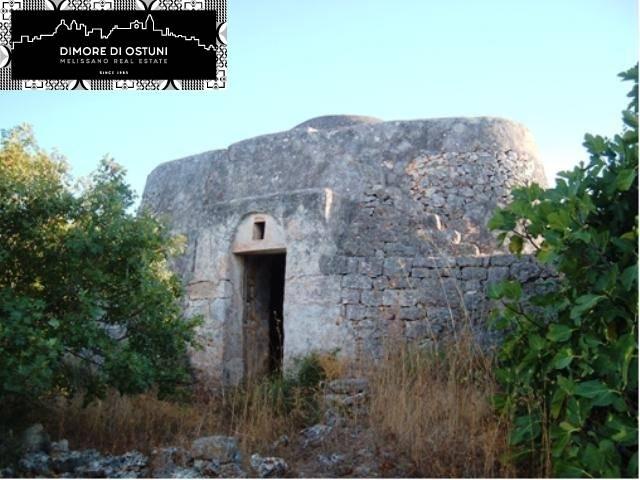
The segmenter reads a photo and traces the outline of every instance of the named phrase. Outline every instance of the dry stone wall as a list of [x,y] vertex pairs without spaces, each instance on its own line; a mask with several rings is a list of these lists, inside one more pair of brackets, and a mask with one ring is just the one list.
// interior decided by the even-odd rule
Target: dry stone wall
[[379,358],[384,347],[385,339],[404,338],[411,340],[426,339],[436,342],[465,325],[470,325],[483,341],[491,339],[485,323],[491,305],[486,295],[490,284],[509,279],[521,281],[526,291],[533,292],[547,287],[547,280],[553,278],[553,272],[542,268],[532,256],[495,255],[483,256],[434,257],[430,256],[345,256],[323,257],[321,267],[324,273],[338,276],[341,289],[342,315],[351,326],[361,353],[368,352]]
[[481,321],[488,306],[485,294],[488,283],[514,277],[534,287],[550,276],[528,257],[514,258],[499,248],[485,225],[495,208],[507,202],[512,187],[533,182],[546,184],[531,135],[524,126],[508,120],[485,117],[383,122],[372,118],[340,116],[312,119],[291,130],[245,140],[222,149],[159,165],[149,176],[143,197],[142,207],[167,220],[174,232],[187,236],[186,253],[173,262],[186,287],[185,311],[205,317],[199,333],[203,349],[192,353],[192,365],[200,378],[212,383],[238,384],[246,373],[246,352],[253,347],[246,341],[246,261],[233,250],[233,241],[240,225],[255,215],[266,215],[281,228],[286,260],[283,312],[285,365],[313,351],[339,351],[346,356],[379,356],[385,339],[394,336],[411,339],[428,338],[436,340],[467,320],[482,333]]
[[422,206],[424,213],[437,214],[450,231],[456,231],[450,238],[452,242],[458,241],[464,233],[466,242],[478,246],[479,251],[490,252],[494,246],[494,240],[484,227],[497,206],[507,204],[512,189],[517,186],[526,184],[530,179],[535,178],[535,163],[531,161],[530,152],[510,150],[479,150],[470,152],[448,152],[420,155],[407,164],[406,171],[410,178],[410,196]]

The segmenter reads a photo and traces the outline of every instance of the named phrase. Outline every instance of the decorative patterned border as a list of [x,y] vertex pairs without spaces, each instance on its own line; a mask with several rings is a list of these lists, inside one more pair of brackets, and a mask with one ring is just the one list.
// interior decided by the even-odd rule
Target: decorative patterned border
[[[0,90],[218,90],[226,87],[227,81],[227,9],[226,0],[0,0]],[[216,10],[218,19],[216,26],[218,41],[217,64],[217,78],[208,80],[13,80],[11,73],[11,10],[64,10]]]

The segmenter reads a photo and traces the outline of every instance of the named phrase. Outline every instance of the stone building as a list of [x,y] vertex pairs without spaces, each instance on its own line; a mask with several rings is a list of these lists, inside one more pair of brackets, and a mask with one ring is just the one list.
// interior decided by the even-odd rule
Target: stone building
[[353,357],[379,356],[386,337],[399,336],[411,339],[440,337],[464,320],[476,325],[483,317],[486,283],[512,276],[530,282],[545,274],[528,258],[518,259],[496,250],[496,241],[485,226],[495,207],[506,202],[512,187],[530,182],[546,183],[530,132],[519,124],[499,118],[456,118],[385,122],[369,117],[331,116],[312,119],[290,130],[242,141],[222,150],[216,150],[162,164],[149,175],[143,197],[143,207],[167,219],[173,231],[188,237],[186,252],[173,262],[186,287],[185,307],[188,314],[203,314],[205,321],[199,334],[203,349],[192,354],[193,367],[203,381],[227,385],[277,369],[312,351],[329,351]]

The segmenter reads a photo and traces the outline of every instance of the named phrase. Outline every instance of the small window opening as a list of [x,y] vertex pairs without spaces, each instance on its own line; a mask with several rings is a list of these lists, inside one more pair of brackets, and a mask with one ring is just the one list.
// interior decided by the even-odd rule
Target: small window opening
[[263,240],[265,237],[265,221],[256,221],[254,222],[253,231],[253,240]]

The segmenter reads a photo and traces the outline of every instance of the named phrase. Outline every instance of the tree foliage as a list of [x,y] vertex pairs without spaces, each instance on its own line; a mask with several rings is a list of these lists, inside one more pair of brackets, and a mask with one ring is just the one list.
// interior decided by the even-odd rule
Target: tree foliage
[[147,214],[135,216],[128,212],[134,200],[133,193],[125,182],[123,169],[111,160],[104,159],[82,188],[72,189],[64,161],[41,150],[36,144],[28,127],[20,127],[3,133],[0,151],[0,401],[38,398],[48,393],[67,394],[81,388],[97,395],[110,385],[124,392],[140,392],[157,385],[164,392],[187,379],[185,354],[194,337],[193,330],[199,319],[184,319],[179,306],[180,284],[167,267],[167,258],[179,247],[163,225]]
[[514,190],[512,204],[496,212],[490,223],[513,253],[520,254],[525,245],[532,245],[538,260],[554,267],[559,276],[545,293],[524,299],[519,283],[505,282],[493,288],[492,297],[502,299],[504,308],[496,312],[495,325],[505,331],[505,341],[499,354],[500,367],[497,375],[505,393],[496,399],[497,405],[513,416],[514,426],[510,439],[518,459],[536,471],[560,476],[637,477],[638,471],[638,330],[638,182],[638,65],[619,76],[634,83],[629,106],[623,112],[624,131],[612,139],[586,134],[584,144],[591,159],[572,171],[559,174],[555,187],[545,190],[536,185]]

